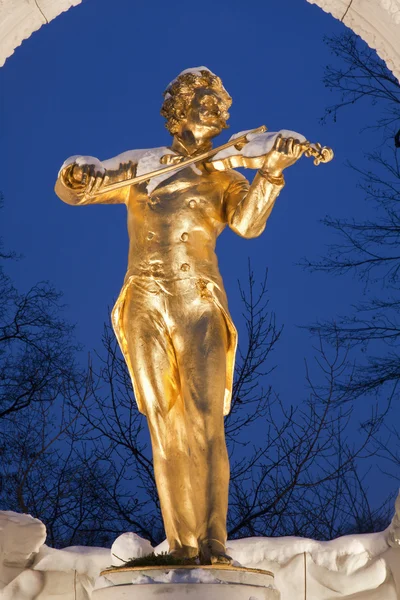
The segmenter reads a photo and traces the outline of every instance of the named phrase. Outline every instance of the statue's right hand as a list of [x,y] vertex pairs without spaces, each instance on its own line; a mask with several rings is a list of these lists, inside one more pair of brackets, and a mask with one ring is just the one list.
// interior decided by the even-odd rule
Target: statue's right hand
[[88,170],[88,169],[84,167],[88,167],[89,165],[82,166],[75,163],[71,166],[70,171],[70,180],[77,183],[78,184],[84,184],[84,180],[87,176],[88,175],[84,172]]
[[73,181],[86,187],[88,185],[92,178],[96,178],[98,175],[102,175],[97,166],[93,164],[81,164],[73,163],[70,173],[70,176]]
[[99,165],[93,164],[80,164],[74,163],[69,166],[67,178],[69,183],[72,187],[83,188],[84,192],[88,194],[99,189],[104,182],[105,170],[100,168]]

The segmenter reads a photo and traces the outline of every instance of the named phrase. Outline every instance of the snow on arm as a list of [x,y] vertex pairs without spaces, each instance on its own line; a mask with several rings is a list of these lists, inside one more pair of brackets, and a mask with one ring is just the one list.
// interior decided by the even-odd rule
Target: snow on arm
[[[283,138],[293,137],[292,138],[297,139],[301,142],[305,142],[306,138],[302,135],[293,131],[284,129],[277,132],[269,132],[254,134],[249,134],[247,138],[248,142],[239,153],[246,157],[254,157],[266,155],[273,147],[276,139],[280,134]],[[212,160],[220,160],[238,154],[238,150],[233,146],[230,147],[215,154]],[[252,130],[245,130],[231,136],[230,141],[242,136]]]
[[78,166],[93,165],[97,167],[98,172],[103,173],[108,170],[111,171],[117,170],[121,164],[126,164],[130,162],[136,165],[140,159],[149,150],[142,149],[140,150],[130,150],[122,153],[112,158],[101,161],[97,158],[92,156],[74,155],[68,158],[61,167],[59,174],[67,167],[73,164],[77,164]]

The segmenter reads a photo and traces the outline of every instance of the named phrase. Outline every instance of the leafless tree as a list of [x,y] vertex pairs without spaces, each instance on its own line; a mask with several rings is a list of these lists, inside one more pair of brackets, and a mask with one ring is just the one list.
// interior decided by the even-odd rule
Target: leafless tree
[[66,545],[79,541],[89,543],[95,539],[91,529],[95,528],[97,539],[106,516],[99,498],[95,481],[87,478],[86,464],[101,478],[106,479],[106,474],[100,464],[94,466],[91,452],[85,457],[85,449],[80,441],[82,426],[76,406],[81,406],[94,388],[90,371],[78,367],[78,348],[73,337],[73,328],[62,316],[61,295],[48,283],[39,283],[26,292],[18,291],[6,271],[6,261],[17,257],[14,253],[5,251],[0,242],[0,509],[28,512],[44,520],[48,529],[48,541],[55,545]]
[[[147,425],[137,409],[128,372],[110,325],[104,327],[103,348],[93,360],[94,369],[79,369],[71,328],[60,317],[60,296],[47,284],[37,286],[25,295],[18,292],[4,270],[0,270],[0,398],[2,435],[0,445],[0,509],[28,512],[44,521],[48,531],[48,543],[60,547],[73,544],[108,545],[122,532],[132,530],[156,544],[165,537],[154,478]],[[348,532],[348,522],[356,523],[360,515],[371,530],[386,517],[385,510],[376,511],[368,505],[362,466],[374,451],[382,416],[374,409],[356,441],[351,442],[354,420],[350,402],[343,408],[348,392],[334,385],[348,361],[337,338],[333,353],[321,344],[316,349],[316,369],[326,377],[324,387],[313,384],[314,377],[307,369],[308,395],[302,403],[298,397],[293,406],[286,404],[270,386],[269,375],[274,367],[273,352],[283,332],[268,304],[267,278],[257,281],[250,267],[248,283],[240,288],[246,334],[241,341],[235,376],[231,412],[226,421],[226,434],[232,467],[230,507],[228,525],[230,538],[254,535],[301,535],[324,539]]]
[[397,132],[399,128],[400,96],[400,83],[381,59],[377,56],[376,51],[367,46],[353,31],[335,36],[324,38],[335,57],[335,63],[327,66],[323,80],[326,87],[336,94],[337,100],[327,108],[323,121],[331,117],[336,121],[340,111],[357,103],[365,102],[373,104],[377,109],[376,123],[365,124],[366,126],[379,128],[389,135]]
[[[371,440],[378,430],[381,420],[377,410],[372,413],[357,442],[350,442],[353,416],[351,406],[340,408],[345,392],[338,392],[333,384],[344,368],[346,361],[338,343],[334,356],[328,357],[323,344],[317,350],[316,368],[323,371],[329,391],[315,386],[308,373],[309,396],[298,406],[286,406],[268,384],[268,374],[274,366],[272,360],[274,347],[282,333],[268,307],[266,277],[258,284],[250,268],[247,289],[241,289],[248,338],[243,341],[236,370],[231,414],[226,420],[226,433],[231,462],[231,488],[228,527],[230,538],[254,535],[302,535],[325,539],[342,533],[362,512],[375,524],[379,518],[388,519],[384,509],[379,513],[369,506],[358,466],[372,455]],[[88,437],[100,462],[106,465],[112,481],[97,481],[102,497],[116,523],[134,531],[156,544],[164,538],[160,508],[153,473],[150,447],[145,420],[137,410],[128,373],[111,330],[107,325],[104,331],[100,378],[102,383],[80,411],[89,428]]]
[[81,441],[81,437],[84,432],[79,421],[79,413],[71,407],[71,403],[82,403],[86,399],[79,397],[80,392],[58,400],[56,404],[36,403],[27,410],[21,411],[8,419],[1,445],[1,499],[0,508],[27,513],[39,518],[47,525],[47,544],[56,547],[75,545],[106,545],[109,541],[107,533],[102,530],[103,526],[107,529],[108,515],[99,493],[98,480],[107,482],[108,474],[92,453]]
[[19,292],[4,269],[4,262],[15,255],[7,253],[0,247],[0,420],[10,415],[37,403],[51,403],[55,400],[76,366],[76,348],[72,335],[72,328],[62,316],[61,294],[56,291],[53,286],[45,282],[35,285],[26,292]]
[[335,233],[338,241],[330,246],[327,256],[319,261],[304,261],[309,268],[335,275],[352,274],[364,283],[364,297],[350,313],[329,322],[312,324],[311,330],[332,342],[339,338],[340,343],[358,350],[357,365],[351,382],[339,384],[348,386],[349,397],[353,398],[368,394],[374,394],[390,399],[398,396],[400,373],[400,356],[398,350],[400,335],[400,302],[399,297],[400,273],[400,161],[398,142],[400,123],[400,84],[375,52],[366,46],[353,34],[345,34],[326,40],[338,59],[335,66],[328,66],[325,75],[325,84],[339,95],[339,100],[327,110],[326,118],[331,114],[336,119],[339,112],[355,103],[372,102],[376,108],[376,122],[366,126],[379,129],[382,133],[382,141],[378,149],[369,149],[367,156],[369,163],[367,168],[350,165],[360,174],[359,186],[365,194],[369,218],[362,216],[344,220],[331,215],[323,220],[325,226]]

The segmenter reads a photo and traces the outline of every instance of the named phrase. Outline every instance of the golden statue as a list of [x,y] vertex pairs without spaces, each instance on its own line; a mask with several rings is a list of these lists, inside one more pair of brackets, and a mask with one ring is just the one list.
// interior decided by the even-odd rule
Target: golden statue
[[[228,563],[232,560],[226,554],[226,522],[228,503],[229,465],[224,433],[224,417],[230,410],[237,332],[232,322],[215,252],[216,239],[227,225],[242,237],[253,238],[262,233],[275,202],[284,185],[283,170],[296,162],[302,154],[314,156],[316,162],[327,162],[333,155],[329,149],[310,144],[299,135],[267,134],[263,128],[237,136],[219,149],[212,149],[212,139],[225,129],[231,100],[220,79],[205,67],[183,71],[166,89],[161,113],[166,119],[166,126],[173,137],[171,147],[131,151],[103,163],[92,157],[72,157],[62,166],[55,190],[62,200],[73,205],[126,203],[128,213],[129,251],[128,268],[123,287],[112,313],[113,326],[130,373],[139,410],[147,417],[151,437],[155,475],[170,552],[177,557],[192,558],[199,555],[202,563]],[[255,167],[260,169],[251,184],[231,167]]]

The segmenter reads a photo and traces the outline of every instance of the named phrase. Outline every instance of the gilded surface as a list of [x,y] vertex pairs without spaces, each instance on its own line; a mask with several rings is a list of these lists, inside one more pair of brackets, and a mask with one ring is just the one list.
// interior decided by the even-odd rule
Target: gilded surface
[[[230,558],[225,553],[229,474],[229,464],[224,435],[223,417],[229,412],[237,335],[231,319],[215,252],[216,239],[227,225],[240,236],[251,238],[261,234],[284,182],[282,170],[298,160],[308,147],[295,139],[278,137],[273,148],[262,160],[262,167],[250,185],[242,175],[231,169],[211,170],[203,161],[167,175],[150,189],[148,182],[130,183],[139,168],[141,158],[133,153],[131,158],[113,168],[99,168],[98,164],[75,160],[62,169],[56,184],[56,193],[67,203],[78,205],[96,203],[126,203],[128,216],[129,250],[128,269],[123,287],[112,314],[114,328],[131,375],[139,410],[146,415],[151,437],[155,475],[170,552],[180,557],[192,557],[200,554],[201,563],[230,563]],[[186,159],[212,149],[211,140],[225,128],[231,101],[220,79],[204,68],[181,74],[167,89],[162,111],[173,138],[171,148],[154,150],[156,156],[167,154]],[[129,183],[117,189],[106,187],[123,180]],[[157,159],[161,169],[164,161]]]

